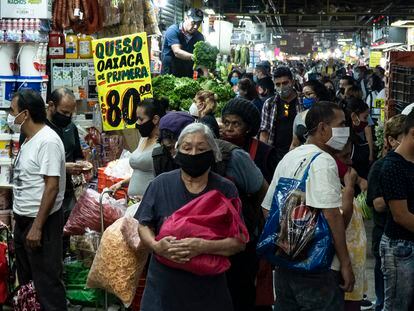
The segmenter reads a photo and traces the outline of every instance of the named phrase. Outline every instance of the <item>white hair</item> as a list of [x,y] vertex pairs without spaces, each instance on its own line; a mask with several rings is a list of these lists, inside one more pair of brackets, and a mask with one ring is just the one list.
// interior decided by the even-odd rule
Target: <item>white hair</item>
[[200,123],[192,123],[185,127],[182,131],[178,139],[176,148],[178,149],[187,135],[192,134],[199,133],[203,134],[205,138],[207,143],[210,147],[214,153],[215,159],[216,162],[220,162],[222,159],[222,155],[217,144],[215,140],[214,135],[209,127],[204,124]]

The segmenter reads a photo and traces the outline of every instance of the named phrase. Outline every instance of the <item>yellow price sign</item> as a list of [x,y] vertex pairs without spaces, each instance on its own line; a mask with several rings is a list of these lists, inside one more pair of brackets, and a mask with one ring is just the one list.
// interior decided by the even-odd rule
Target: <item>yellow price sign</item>
[[99,103],[101,110],[104,131],[120,130],[128,128],[134,128],[137,120],[136,110],[139,103],[146,98],[152,98],[152,89],[148,46],[146,32],[111,38],[105,38],[92,41],[94,65]]
[[382,57],[382,52],[376,51],[371,51],[370,53],[369,66],[370,68],[374,68],[379,65],[380,65],[380,61]]

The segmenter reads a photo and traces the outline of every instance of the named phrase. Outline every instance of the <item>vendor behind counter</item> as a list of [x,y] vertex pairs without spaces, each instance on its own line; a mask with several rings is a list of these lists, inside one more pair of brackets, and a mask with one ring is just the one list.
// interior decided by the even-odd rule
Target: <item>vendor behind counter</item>
[[174,24],[169,27],[166,32],[162,52],[162,70],[161,74],[171,74],[177,77],[193,77],[193,53],[195,44],[200,41],[204,41],[204,37],[198,30],[203,20],[204,15],[202,11],[198,9],[190,9],[186,14],[183,22],[179,24]]

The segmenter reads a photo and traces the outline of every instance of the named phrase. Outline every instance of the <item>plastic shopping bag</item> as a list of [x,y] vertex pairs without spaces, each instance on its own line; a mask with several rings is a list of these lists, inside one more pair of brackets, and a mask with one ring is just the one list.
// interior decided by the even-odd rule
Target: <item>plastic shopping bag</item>
[[93,263],[88,276],[87,285],[90,288],[99,288],[104,289],[118,297],[123,302],[126,307],[130,306],[135,296],[140,276],[146,264],[148,255],[148,250],[141,244],[138,234],[138,221],[131,217],[123,217],[107,228],[103,235]]
[[306,182],[312,161],[320,154],[316,154],[309,164],[301,180],[289,178],[280,178],[274,194],[271,209],[262,234],[257,247],[257,253],[266,258],[269,262],[278,266],[301,271],[316,271],[329,269],[333,258],[334,252],[332,236],[326,219],[320,211],[306,205]]
[[[91,189],[87,189],[77,202],[64,228],[64,235],[84,235],[86,228],[99,232],[101,231],[100,209],[99,202],[99,193]],[[124,215],[126,209],[125,204],[125,200],[116,200],[108,195],[103,198],[103,203],[104,224],[106,228]]]
[[42,310],[40,304],[38,300],[37,294],[34,286],[33,281],[30,282],[20,287],[13,299],[13,307],[15,311],[28,311],[26,310],[34,311],[38,311]]
[[[173,236],[178,239],[191,238],[202,238],[208,240],[217,240],[227,238],[236,238],[246,244],[250,238],[246,227],[240,216],[241,210],[241,201],[238,199],[228,199],[220,192],[216,190],[212,190],[191,201],[175,212],[164,222],[156,239],[159,240],[167,236]],[[227,257],[215,255],[200,255],[193,258],[188,262],[183,264],[176,263],[157,255],[157,260],[170,267],[184,270],[199,275],[214,275],[222,273],[230,268],[230,262]]]

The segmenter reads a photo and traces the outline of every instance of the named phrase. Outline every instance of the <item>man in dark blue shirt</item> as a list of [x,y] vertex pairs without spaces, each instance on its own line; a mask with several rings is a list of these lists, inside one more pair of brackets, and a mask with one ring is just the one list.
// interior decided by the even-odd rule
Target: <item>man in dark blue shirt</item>
[[190,9],[186,14],[184,20],[181,24],[172,24],[167,30],[164,36],[165,37],[163,45],[162,56],[162,74],[172,74],[178,77],[193,77],[193,54],[195,42],[204,41],[204,37],[198,30],[203,20],[203,12],[198,9]]

